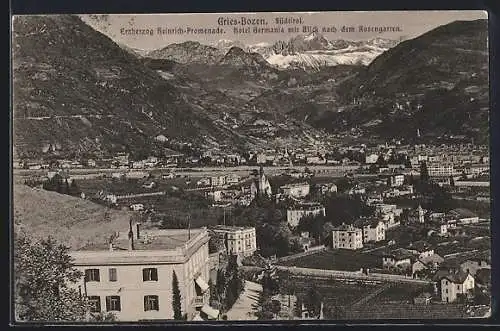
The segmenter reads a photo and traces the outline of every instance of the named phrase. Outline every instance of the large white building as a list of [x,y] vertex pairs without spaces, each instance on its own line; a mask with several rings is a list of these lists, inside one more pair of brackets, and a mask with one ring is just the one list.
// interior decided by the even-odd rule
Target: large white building
[[363,230],[352,225],[346,225],[344,224],[332,230],[332,248],[337,249],[346,249],[355,250],[363,248]]
[[209,278],[208,232],[205,228],[186,230],[140,230],[138,225],[134,232],[131,228],[119,234],[108,243],[89,244],[79,250],[71,252],[75,267],[83,272],[85,276],[77,286],[90,302],[92,312],[113,312],[118,321],[166,320],[174,318],[172,304],[173,280],[174,271],[178,279],[181,296],[182,314],[186,314],[188,320],[203,318],[208,319],[217,319],[219,312],[209,306],[209,287],[207,283]]
[[293,184],[289,184],[281,186],[280,188],[284,196],[286,196],[299,199],[307,196],[310,192],[310,184],[308,183],[295,183]]
[[325,207],[320,204],[316,203],[303,203],[287,210],[287,222],[290,226],[295,227],[299,225],[300,220],[304,217],[313,215],[314,216],[319,215],[326,216]]
[[453,164],[435,163],[429,163],[431,164],[427,164],[427,168],[428,174],[431,177],[448,177],[454,175],[455,173]]
[[256,238],[256,234],[255,227],[248,227],[232,226],[218,225],[212,228],[213,232],[219,235],[223,238],[228,254],[232,254],[246,256],[251,256],[257,249]]

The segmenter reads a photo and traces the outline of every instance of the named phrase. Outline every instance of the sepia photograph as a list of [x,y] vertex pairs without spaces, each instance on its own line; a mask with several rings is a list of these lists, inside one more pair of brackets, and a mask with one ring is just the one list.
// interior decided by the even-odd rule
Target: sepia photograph
[[10,221],[12,252],[12,323],[184,323],[266,321],[297,321],[450,320],[483,319],[491,316],[491,234],[488,12],[479,10],[441,11],[362,11],[147,14],[98,14],[14,15],[11,20],[12,217]]

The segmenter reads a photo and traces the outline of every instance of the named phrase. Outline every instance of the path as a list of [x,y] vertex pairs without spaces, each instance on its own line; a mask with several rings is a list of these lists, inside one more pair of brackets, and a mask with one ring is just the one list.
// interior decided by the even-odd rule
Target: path
[[365,304],[366,303],[386,290],[393,286],[393,284],[392,283],[388,283],[383,286],[378,288],[364,296],[352,304],[351,303],[351,307],[358,307]]
[[230,310],[226,313],[228,321],[237,320],[257,320],[255,313],[257,313],[259,308],[258,303],[259,297],[262,292],[262,286],[257,283],[249,281],[245,281],[244,290],[240,295],[238,299]]
[[358,271],[346,271],[332,270],[316,269],[308,268],[288,267],[279,265],[275,267],[279,270],[292,272],[290,273],[294,274],[303,275],[312,277],[316,276],[321,277],[335,277],[345,279],[349,279],[371,281],[384,281],[402,283],[414,283],[425,284],[432,283],[432,281],[428,280],[412,279],[414,278],[399,275],[371,273],[368,275],[363,274]]

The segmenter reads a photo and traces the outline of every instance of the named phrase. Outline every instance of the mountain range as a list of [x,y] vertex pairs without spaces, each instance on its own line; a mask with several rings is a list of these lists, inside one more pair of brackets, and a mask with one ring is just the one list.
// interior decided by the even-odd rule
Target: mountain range
[[[24,16],[14,19],[13,40],[14,142],[17,152],[26,157],[43,154],[48,143],[58,147],[58,153],[66,155],[123,151],[146,154],[163,149],[240,151],[278,144],[290,145],[318,141],[333,134],[345,136],[355,130],[357,136],[368,137],[372,140],[389,138],[414,139],[417,128],[426,137],[434,141],[444,136],[461,134],[480,142],[488,141],[488,72],[487,25],[485,20],[452,22],[413,39],[398,43],[378,38],[367,41],[329,41],[319,34],[299,35],[287,41],[264,44],[245,45],[225,40],[208,46],[192,40],[172,45],[147,53],[119,44],[91,27],[75,16]],[[297,61],[273,62],[278,56],[282,59],[301,58]],[[168,137],[158,143],[157,136]]]
[[259,54],[271,65],[280,69],[288,69],[297,68],[316,71],[323,67],[342,64],[349,65],[368,65],[373,59],[398,43],[397,41],[379,38],[363,41],[335,40],[330,41],[320,34],[315,32],[305,35],[297,35],[286,41],[279,40],[272,43],[264,42],[246,45],[239,41],[233,41],[225,39],[206,45],[196,42],[189,41],[169,45],[163,48],[152,51],[146,54],[147,57],[158,59],[159,58],[173,60],[180,63],[194,63],[217,64],[229,50],[235,47],[249,53]]

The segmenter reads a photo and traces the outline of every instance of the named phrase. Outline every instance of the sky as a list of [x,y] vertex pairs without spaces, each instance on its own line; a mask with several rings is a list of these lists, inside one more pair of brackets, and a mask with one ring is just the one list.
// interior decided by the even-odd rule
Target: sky
[[[107,35],[116,42],[133,48],[147,50],[159,49],[173,43],[183,42],[189,40],[210,44],[222,39],[238,41],[244,44],[254,44],[262,42],[272,43],[277,40],[287,40],[298,34],[308,34],[303,30],[303,26],[317,26],[320,33],[330,40],[340,39],[355,40],[364,40],[378,37],[396,40],[404,40],[414,38],[439,26],[458,20],[466,20],[487,19],[487,12],[478,10],[460,11],[453,11],[392,11],[343,12],[271,13],[247,13],[173,14],[139,14],[79,15],[83,20],[97,30]],[[224,33],[212,34],[201,34],[187,33],[187,29],[219,28],[224,29]],[[252,31],[253,27],[284,27],[284,33],[256,33]],[[277,17],[292,17],[296,19],[302,18],[302,24],[277,25],[275,21]],[[249,19],[259,19],[267,21],[267,25],[242,25],[242,17]],[[146,29],[154,32],[151,34],[131,35],[128,29]],[[219,18],[237,20],[236,25],[218,25]],[[250,27],[250,32],[234,34],[234,27],[239,28]],[[379,32],[374,31],[369,27],[390,27],[391,31]],[[170,33],[158,34],[158,28],[165,29],[172,29]],[[288,27],[299,27],[299,32],[288,32]],[[343,32],[341,27],[352,27],[353,30]],[[183,28],[184,34],[177,33],[174,28]],[[330,29],[325,32],[321,31],[323,27]],[[360,25],[365,27],[364,31],[359,30]],[[332,28],[336,28],[336,32],[330,32]]]

